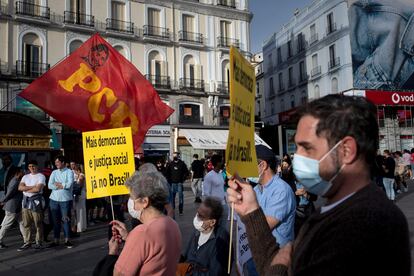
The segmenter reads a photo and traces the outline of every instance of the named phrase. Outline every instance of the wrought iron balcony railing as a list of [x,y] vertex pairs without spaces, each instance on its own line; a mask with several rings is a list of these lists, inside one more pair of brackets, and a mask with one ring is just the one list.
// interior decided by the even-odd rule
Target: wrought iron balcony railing
[[168,28],[164,28],[156,26],[148,25],[144,25],[143,28],[143,33],[144,37],[155,37],[165,39],[170,39],[170,33]]
[[218,37],[217,38],[217,46],[220,47],[228,47],[233,46],[238,48],[240,47],[240,43],[238,39],[234,39],[226,37],[220,36]]
[[333,69],[340,66],[340,58],[338,57],[335,58],[330,60],[328,64],[328,67],[329,69]]
[[218,81],[217,84],[217,92],[224,93],[224,94],[228,94],[229,92],[229,83],[227,82],[222,81]]
[[109,18],[107,18],[106,21],[106,29],[109,30],[120,32],[123,32],[133,34],[134,32],[134,24],[133,22],[125,21]]
[[205,91],[204,80],[188,78],[181,78],[180,81],[180,87],[183,88],[191,90],[200,91]]
[[50,67],[50,65],[45,63],[41,63],[28,61],[23,61],[20,60],[16,61],[16,75],[19,76],[25,77],[36,78],[40,76],[46,72]]
[[235,0],[217,0],[217,5],[222,6],[228,7],[231,8],[236,8]]
[[203,35],[199,33],[190,32],[184,31],[179,31],[179,41],[188,42],[192,42],[196,43],[203,44]]
[[155,87],[153,88],[165,89],[169,89],[171,88],[170,77],[168,76],[152,75],[148,74],[144,76],[146,77],[146,79]]
[[91,15],[80,13],[69,11],[65,11],[64,14],[64,23],[80,25],[91,27],[94,27],[95,24],[93,15]]
[[311,71],[311,76],[314,77],[320,74],[321,74],[321,66],[318,66],[314,67]]
[[16,3],[16,14],[18,15],[22,15],[36,17],[44,19],[50,19],[50,8],[46,6],[43,6],[25,2],[19,2],[21,1],[17,2]]

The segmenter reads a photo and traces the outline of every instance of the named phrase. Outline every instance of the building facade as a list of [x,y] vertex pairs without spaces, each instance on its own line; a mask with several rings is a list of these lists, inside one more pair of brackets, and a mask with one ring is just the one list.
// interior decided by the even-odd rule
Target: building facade
[[[159,1],[155,0],[63,0],[56,1],[37,0],[24,1],[0,0],[0,107],[4,110],[22,112],[38,119],[46,124],[60,135],[63,133],[62,143],[65,148],[65,138],[70,136],[71,131],[65,136],[65,128],[38,109],[16,96],[27,85],[76,49],[94,33],[98,32],[116,49],[136,66],[141,73],[151,82],[164,102],[176,110],[164,125],[154,127],[143,146],[144,150],[164,153],[178,149],[177,140],[180,128],[218,128],[227,126],[229,117],[229,95],[228,91],[229,53],[230,46],[238,47],[240,51],[249,57],[250,45],[249,27],[252,16],[248,9],[248,0],[186,0]],[[75,136],[79,138],[79,134],[71,132]],[[190,146],[184,142],[182,146]]]
[[282,28],[263,43],[264,96],[265,108],[262,120],[269,126],[277,126],[279,153],[294,151],[292,130],[286,124],[294,110],[308,101],[330,94],[352,89],[352,67],[351,50],[349,36],[348,8],[347,1],[339,0],[316,0],[309,6],[301,10],[297,10],[292,18]]

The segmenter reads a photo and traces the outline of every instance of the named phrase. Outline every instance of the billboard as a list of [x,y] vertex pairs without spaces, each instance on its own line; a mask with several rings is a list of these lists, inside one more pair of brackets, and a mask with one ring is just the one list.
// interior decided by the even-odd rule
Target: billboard
[[350,36],[352,55],[352,60],[354,83],[354,87],[358,89],[385,89],[389,90],[408,89],[414,89],[414,0],[348,0],[350,28]]

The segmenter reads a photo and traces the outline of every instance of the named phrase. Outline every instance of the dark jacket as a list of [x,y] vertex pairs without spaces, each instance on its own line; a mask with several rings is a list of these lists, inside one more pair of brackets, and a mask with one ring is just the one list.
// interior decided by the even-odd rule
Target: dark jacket
[[204,176],[204,163],[200,160],[197,159],[193,161],[191,165],[191,169],[193,173],[193,178],[203,178]]
[[22,192],[18,191],[18,187],[20,183],[20,179],[16,176],[12,178],[8,184],[8,188],[5,197],[2,201],[5,204],[3,208],[6,211],[13,213],[18,213],[21,211],[23,194]]
[[170,184],[171,183],[183,183],[186,179],[188,175],[188,169],[185,163],[181,160],[176,160],[178,161],[171,161],[168,165],[166,169],[166,177]]
[[[387,199],[384,193],[373,184],[363,188],[334,208],[322,214],[319,209],[305,222],[295,242],[291,266],[291,275],[300,276],[304,275],[313,276],[335,275],[339,276],[358,275],[392,275],[409,276],[411,263],[409,234],[407,221],[404,215],[398,207]],[[246,227],[249,243],[256,267],[260,275],[287,275],[287,267],[280,265],[271,265],[273,259],[279,249],[268,227],[263,211],[260,208],[241,218]]]
[[195,230],[183,255],[184,261],[190,263],[193,267],[191,275],[196,276],[214,276],[227,275],[228,256],[229,248],[229,234],[224,228],[219,225],[219,226],[215,228],[208,241],[198,249],[198,241],[200,236],[200,232]]

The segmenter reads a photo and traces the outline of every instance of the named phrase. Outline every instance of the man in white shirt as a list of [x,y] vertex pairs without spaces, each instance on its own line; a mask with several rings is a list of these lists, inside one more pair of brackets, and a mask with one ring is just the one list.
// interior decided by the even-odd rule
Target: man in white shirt
[[36,242],[35,249],[42,249],[43,233],[43,201],[42,192],[45,185],[45,176],[38,172],[38,165],[37,161],[33,160],[28,163],[29,174],[24,175],[19,185],[19,191],[23,191],[22,216],[24,231],[23,238],[25,243],[17,251],[21,251],[25,250],[31,247],[32,240],[32,225],[34,225],[36,230]]
[[218,199],[224,206],[225,202],[225,197],[224,184],[225,184],[223,176],[221,172],[222,166],[222,157],[219,155],[214,155],[210,158],[214,169],[209,172],[204,178],[203,186],[202,191],[203,198],[212,197]]

